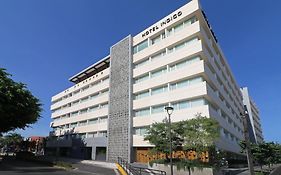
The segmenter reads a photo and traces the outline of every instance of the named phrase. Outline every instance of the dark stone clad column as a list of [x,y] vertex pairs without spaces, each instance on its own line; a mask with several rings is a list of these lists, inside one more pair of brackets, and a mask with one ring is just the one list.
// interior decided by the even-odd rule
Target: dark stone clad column
[[111,162],[117,162],[117,157],[121,157],[129,162],[131,161],[132,137],[131,130],[132,132],[132,121],[131,117],[132,109],[132,70],[132,53],[131,55],[132,39],[130,35],[111,47],[110,54],[110,80],[109,103],[108,133],[107,160]]

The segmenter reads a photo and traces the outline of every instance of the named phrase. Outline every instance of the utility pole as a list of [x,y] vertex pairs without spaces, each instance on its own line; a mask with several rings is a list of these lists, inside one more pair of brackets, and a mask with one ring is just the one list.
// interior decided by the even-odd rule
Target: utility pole
[[169,133],[169,143],[170,141],[169,145],[170,157],[170,161],[171,175],[173,175],[173,165],[172,158],[173,160],[172,154],[172,150],[173,152],[172,147],[172,141],[171,126],[171,115],[173,111],[174,108],[169,106],[165,107],[166,112],[167,110],[168,117]]
[[250,175],[254,175],[255,174],[254,171],[253,161],[250,145],[249,133],[248,122],[249,114],[248,116],[248,111],[246,106],[244,106],[244,112],[242,113],[241,114],[243,120],[244,132],[245,142],[246,146],[246,150],[248,166],[250,174]]

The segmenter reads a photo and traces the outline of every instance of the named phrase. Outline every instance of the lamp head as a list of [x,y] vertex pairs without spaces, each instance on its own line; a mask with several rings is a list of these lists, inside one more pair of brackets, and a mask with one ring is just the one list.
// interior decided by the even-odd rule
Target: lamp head
[[170,106],[166,106],[165,109],[169,115],[171,115],[174,109],[174,108]]

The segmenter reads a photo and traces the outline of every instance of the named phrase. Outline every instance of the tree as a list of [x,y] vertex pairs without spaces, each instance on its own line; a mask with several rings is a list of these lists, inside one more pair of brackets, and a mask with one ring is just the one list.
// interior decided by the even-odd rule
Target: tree
[[[281,161],[281,145],[278,144],[273,142],[262,142],[264,143],[256,144],[251,144],[250,147],[251,151],[253,155],[254,160],[260,165],[261,168],[261,170],[263,165],[268,165],[270,168],[270,165],[276,163],[280,163]],[[245,152],[246,145],[244,140],[240,143],[240,145],[242,152]]]
[[[170,158],[168,156],[170,152],[169,149],[169,141],[170,143],[168,132],[167,133],[168,129],[167,120],[163,120],[163,122],[161,123],[153,123],[149,129],[148,127],[147,133],[144,139],[145,140],[149,141],[152,144],[156,146],[154,147],[153,147],[151,151],[155,153],[164,153],[166,157],[166,161],[167,160]],[[178,132],[180,131],[179,128],[180,122],[178,123],[172,123],[171,127],[172,145],[172,149],[175,150],[180,143],[180,136]]]
[[[204,151],[207,151],[210,147],[214,145],[214,141],[219,137],[219,126],[217,121],[211,118],[203,117],[199,114],[195,118],[190,120],[186,120],[174,123],[171,124],[172,144],[172,148],[174,151],[178,147],[183,147],[184,150],[194,150],[199,154]],[[156,146],[151,150],[158,153],[159,152],[166,154],[166,159],[168,159],[169,149],[169,136],[167,131],[168,129],[167,120],[164,120],[163,123],[156,123],[152,124],[148,130],[146,135],[144,139]]]
[[3,147],[10,150],[15,151],[20,148],[22,143],[23,143],[23,138],[20,134],[16,133],[9,133],[9,134],[2,137],[0,137],[0,148],[4,148]]
[[32,93],[27,89],[25,84],[16,82],[11,79],[11,75],[6,72],[5,69],[0,68],[0,133],[7,132],[11,130],[18,129],[18,128],[23,129],[31,124],[35,123],[40,117],[41,110],[41,105],[38,99],[32,95]]
[[201,116],[201,114],[197,114],[196,116],[197,117],[190,120],[185,121],[184,128],[184,132],[182,136],[184,142],[183,143],[184,147],[183,145],[184,150],[193,150],[197,152],[197,154],[199,154],[203,152],[208,150],[210,147],[214,145],[214,143],[219,137],[220,132],[219,131],[219,126],[218,122],[214,119]]

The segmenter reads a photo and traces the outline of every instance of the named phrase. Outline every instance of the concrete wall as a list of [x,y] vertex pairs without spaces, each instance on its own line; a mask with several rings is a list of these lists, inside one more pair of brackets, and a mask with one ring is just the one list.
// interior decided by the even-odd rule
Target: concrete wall
[[125,160],[129,162],[131,161],[132,138],[131,131],[132,126],[131,113],[132,98],[131,97],[132,91],[132,87],[131,83],[132,79],[132,54],[131,56],[132,39],[130,35],[124,39],[111,47],[110,59],[110,65],[111,69],[110,76],[110,84],[109,101],[108,134],[107,160],[111,162],[116,162],[118,157],[121,157]]

